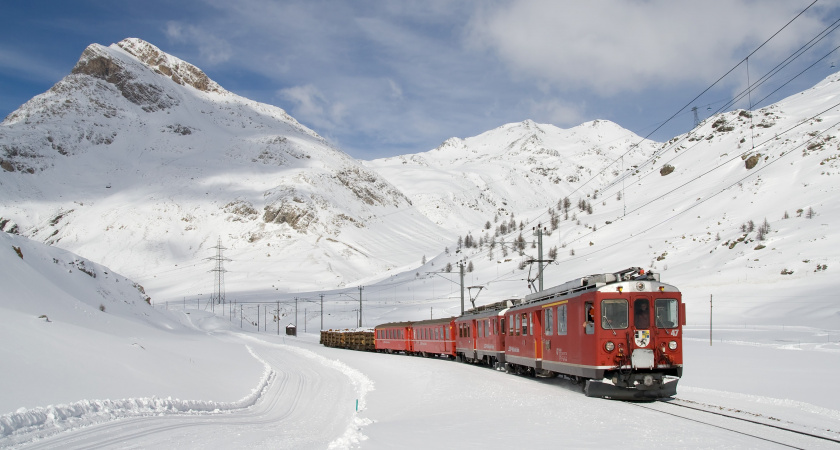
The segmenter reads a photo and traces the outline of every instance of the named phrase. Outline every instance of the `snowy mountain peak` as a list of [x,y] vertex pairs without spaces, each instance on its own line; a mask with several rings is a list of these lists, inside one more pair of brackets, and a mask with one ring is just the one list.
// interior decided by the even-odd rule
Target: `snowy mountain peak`
[[164,52],[152,44],[137,38],[127,38],[116,44],[112,44],[111,48],[120,48],[133,56],[157,72],[168,77],[178,84],[191,86],[201,91],[225,93],[226,91],[203,72],[195,66],[180,59]]

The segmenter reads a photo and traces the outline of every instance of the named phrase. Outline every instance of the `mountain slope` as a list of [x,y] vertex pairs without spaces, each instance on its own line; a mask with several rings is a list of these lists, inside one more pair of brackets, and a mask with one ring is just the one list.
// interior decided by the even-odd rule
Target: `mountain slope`
[[0,214],[5,231],[13,230],[37,240],[67,248],[116,268],[145,284],[153,294],[176,298],[212,286],[211,263],[203,263],[220,237],[230,261],[228,281],[243,281],[241,288],[268,288],[281,282],[288,288],[334,286],[414,261],[432,244],[421,242],[405,244],[405,252],[388,252],[381,246],[402,240],[401,233],[377,229],[380,215],[398,213],[404,223],[433,237],[436,227],[409,209],[411,203],[397,189],[277,108],[248,100],[225,91],[197,68],[135,38],[106,47],[94,44],[86,49],[70,75],[8,116],[0,127],[0,185],[5,199]]
[[620,165],[602,173],[601,169],[617,160],[629,167],[643,160],[653,153],[656,143],[646,141],[640,144],[641,138],[611,122],[595,120],[567,130],[529,121],[508,124],[474,137],[463,139],[451,138],[435,149],[427,152],[374,160],[364,164],[380,173],[407,195],[422,213],[446,229],[458,233],[480,226],[497,216],[504,217],[550,207],[577,190],[586,193],[596,191],[619,174]]

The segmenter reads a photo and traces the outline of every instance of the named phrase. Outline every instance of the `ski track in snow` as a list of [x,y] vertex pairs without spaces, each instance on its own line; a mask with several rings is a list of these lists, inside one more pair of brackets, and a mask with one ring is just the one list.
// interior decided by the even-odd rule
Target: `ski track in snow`
[[256,354],[250,346],[245,346],[250,354],[264,365],[265,369],[262,377],[250,394],[236,402],[221,402],[198,400],[187,400],[168,398],[134,398],[114,400],[83,400],[69,404],[52,405],[30,409],[22,408],[15,412],[0,416],[0,444],[17,443],[15,437],[34,438],[43,438],[60,432],[72,430],[100,423],[129,417],[158,416],[180,414],[222,414],[251,407],[259,400],[276,376],[270,365]]
[[[211,401],[150,398],[134,398],[118,400],[84,400],[70,404],[24,409],[0,417],[0,447],[57,448],[75,448],[172,445],[177,442],[190,446],[219,446],[222,441],[240,446],[238,426],[268,426],[278,430],[273,439],[262,433],[255,433],[254,444],[276,448],[327,447],[331,449],[342,449],[357,445],[367,437],[360,430],[373,421],[355,415],[341,414],[340,410],[350,403],[349,397],[357,397],[359,411],[364,408],[366,394],[373,389],[373,383],[367,376],[337,360],[330,360],[309,350],[271,342],[243,334],[230,333],[236,337],[251,344],[246,346],[251,355],[264,365],[265,370],[261,379],[249,395],[236,402],[217,402]],[[318,433],[301,433],[295,422],[303,423],[314,417],[324,417]],[[317,362],[329,370],[312,373],[317,364],[293,364],[283,357],[291,355]],[[326,403],[333,403],[334,411],[323,416],[315,412]],[[222,437],[205,429],[209,426],[231,431]],[[330,441],[312,442],[301,435],[321,435]],[[353,396],[340,385],[341,377],[350,381]],[[339,379],[316,383],[331,371]],[[250,345],[257,345],[265,349],[263,356],[258,355]],[[336,386],[337,395],[330,395],[327,384]],[[194,434],[188,430],[195,428],[204,430]],[[347,402],[338,402],[340,396],[347,398]]]

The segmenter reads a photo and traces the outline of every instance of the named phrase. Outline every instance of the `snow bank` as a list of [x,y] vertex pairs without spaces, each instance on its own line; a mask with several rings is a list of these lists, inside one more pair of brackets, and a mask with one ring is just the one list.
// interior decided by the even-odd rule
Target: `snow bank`
[[83,400],[69,404],[53,405],[29,409],[21,408],[15,412],[0,416],[0,447],[12,436],[26,435],[35,432],[40,438],[60,432],[126,417],[147,416],[156,416],[168,414],[223,414],[253,406],[266,390],[276,376],[269,364],[257,355],[251,348],[247,347],[250,354],[264,365],[265,370],[260,380],[251,393],[238,401],[230,402],[222,402],[198,400],[187,400],[168,398],[134,398],[115,400]]

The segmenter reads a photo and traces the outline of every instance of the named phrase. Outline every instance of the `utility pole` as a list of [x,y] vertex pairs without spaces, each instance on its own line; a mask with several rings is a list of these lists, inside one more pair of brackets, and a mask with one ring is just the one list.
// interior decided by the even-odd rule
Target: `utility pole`
[[464,294],[464,271],[465,267],[464,260],[460,260],[458,263],[460,271],[460,282],[461,304],[461,315],[465,314],[464,313],[464,301],[465,297]]
[[324,294],[320,294],[320,304],[321,324],[320,329],[322,332],[324,328],[323,323],[323,311],[324,313],[323,302]]
[[[534,234],[538,239],[538,259],[527,261],[531,263],[536,262],[538,263],[538,272],[537,276],[538,280],[538,292],[543,291],[544,287],[544,280],[543,276],[544,266],[543,264],[552,262],[554,260],[544,260],[543,257],[543,239],[542,239],[545,228],[539,224],[532,229]],[[529,288],[534,285],[531,284],[533,280],[529,280]]]
[[694,122],[694,126],[695,128],[699,125],[700,121],[698,115],[698,110],[697,106],[695,106],[690,110],[693,111]]
[[295,328],[297,328],[298,324],[298,297],[295,297]]
[[359,316],[358,327],[362,329],[362,294],[363,286],[359,286]]
[[276,305],[276,309],[275,316],[277,323],[277,331],[278,337],[280,334],[280,322],[279,305],[279,301],[277,301]]
[[542,237],[543,229],[540,223],[533,230],[538,239],[538,268],[539,292],[543,291],[543,250]]

